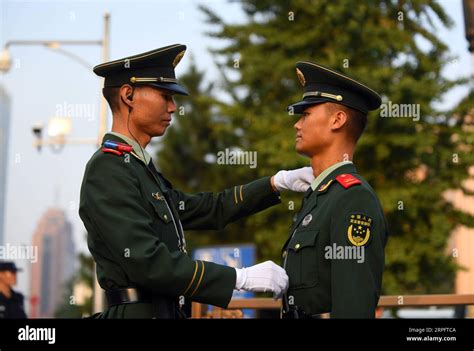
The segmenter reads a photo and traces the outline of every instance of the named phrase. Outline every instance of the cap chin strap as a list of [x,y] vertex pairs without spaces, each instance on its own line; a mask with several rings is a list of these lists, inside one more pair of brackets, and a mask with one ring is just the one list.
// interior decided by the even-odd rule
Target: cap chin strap
[[143,83],[156,82],[173,83],[177,83],[177,79],[173,78],[158,77],[145,77],[139,78],[135,77],[131,77],[130,80],[131,83]]
[[314,92],[307,92],[303,94],[303,99],[306,97],[310,96],[319,97],[324,97],[336,100],[337,101],[342,101],[343,99],[344,98],[340,95],[335,95],[333,94],[316,91]]

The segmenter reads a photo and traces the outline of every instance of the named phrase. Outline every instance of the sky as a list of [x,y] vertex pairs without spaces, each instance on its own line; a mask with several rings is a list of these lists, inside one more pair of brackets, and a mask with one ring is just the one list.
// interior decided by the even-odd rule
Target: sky
[[[5,243],[12,245],[31,245],[32,235],[42,214],[50,207],[61,207],[72,224],[76,250],[87,252],[84,227],[78,215],[79,195],[85,165],[96,148],[92,145],[67,145],[58,153],[46,147],[39,153],[32,145],[34,138],[30,128],[39,121],[46,125],[49,118],[61,114],[62,108],[85,106],[83,113],[73,113],[71,138],[96,138],[98,133],[99,108],[101,81],[90,70],[71,59],[42,46],[11,46],[10,51],[13,61],[13,66],[9,73],[0,75],[0,82],[11,98],[10,130],[5,233]],[[206,36],[205,32],[211,28],[203,22],[204,17],[197,8],[197,4],[206,4],[228,21],[241,21],[245,19],[239,6],[223,0],[201,1],[194,0],[106,1],[40,1],[0,0],[0,44],[2,48],[9,40],[101,40],[103,28],[103,15],[107,10],[111,16],[110,37],[110,59],[117,59],[174,43],[186,44],[188,48],[186,55],[177,68],[177,77],[189,67],[189,54],[193,55],[198,67],[206,70],[206,80],[211,81],[219,79],[208,49],[222,43]],[[451,30],[440,29],[437,34],[448,44],[451,53],[458,58],[447,66],[444,74],[452,78],[471,74],[472,62],[465,38],[461,0],[439,1],[455,23]],[[91,66],[101,63],[101,48],[97,46],[69,46],[64,48],[79,56]],[[20,261],[16,263],[26,271],[19,275],[18,290],[29,293],[29,265],[27,261]],[[446,95],[440,106],[448,108],[455,105],[466,93],[466,89],[459,88]]]

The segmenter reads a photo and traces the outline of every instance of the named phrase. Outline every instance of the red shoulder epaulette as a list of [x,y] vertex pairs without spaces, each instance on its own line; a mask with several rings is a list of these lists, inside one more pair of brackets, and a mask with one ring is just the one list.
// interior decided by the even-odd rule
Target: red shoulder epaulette
[[358,184],[361,184],[362,182],[351,174],[341,174],[335,178],[337,182],[338,182],[346,189]]
[[128,153],[132,151],[133,147],[130,145],[122,143],[116,141],[106,140],[103,144],[101,151],[105,153],[112,153],[119,156],[122,156],[124,152]]
[[123,154],[123,152],[109,148],[107,148],[103,147],[101,150],[102,152],[106,153],[110,153],[120,156],[124,155]]

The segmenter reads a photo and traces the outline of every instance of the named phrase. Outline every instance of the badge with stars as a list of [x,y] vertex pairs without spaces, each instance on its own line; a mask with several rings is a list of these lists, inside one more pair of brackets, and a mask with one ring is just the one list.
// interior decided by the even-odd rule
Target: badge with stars
[[367,245],[371,236],[371,229],[373,223],[373,219],[367,215],[359,214],[350,214],[349,219],[349,225],[347,231],[347,238],[350,243],[355,246],[363,246]]

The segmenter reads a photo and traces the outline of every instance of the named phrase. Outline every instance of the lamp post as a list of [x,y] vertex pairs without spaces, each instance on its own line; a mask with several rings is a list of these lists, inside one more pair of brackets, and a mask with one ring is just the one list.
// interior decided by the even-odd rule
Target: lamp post
[[[7,72],[10,70],[12,61],[10,51],[10,47],[23,45],[32,46],[44,46],[68,57],[90,70],[91,66],[84,60],[80,57],[72,53],[61,48],[63,46],[75,46],[82,45],[89,46],[93,45],[102,47],[102,62],[109,62],[110,30],[110,14],[105,12],[104,17],[103,37],[102,40],[13,40],[6,43],[3,50],[0,54],[0,71]],[[50,121],[48,131],[49,139],[43,140],[42,125],[37,125],[32,128],[36,138],[32,144],[40,150],[45,145],[62,147],[66,144],[90,144],[100,146],[102,138],[106,131],[107,125],[107,108],[105,99],[102,97],[100,103],[100,114],[98,136],[91,138],[67,138],[71,128],[65,121],[61,122],[57,120]]]

